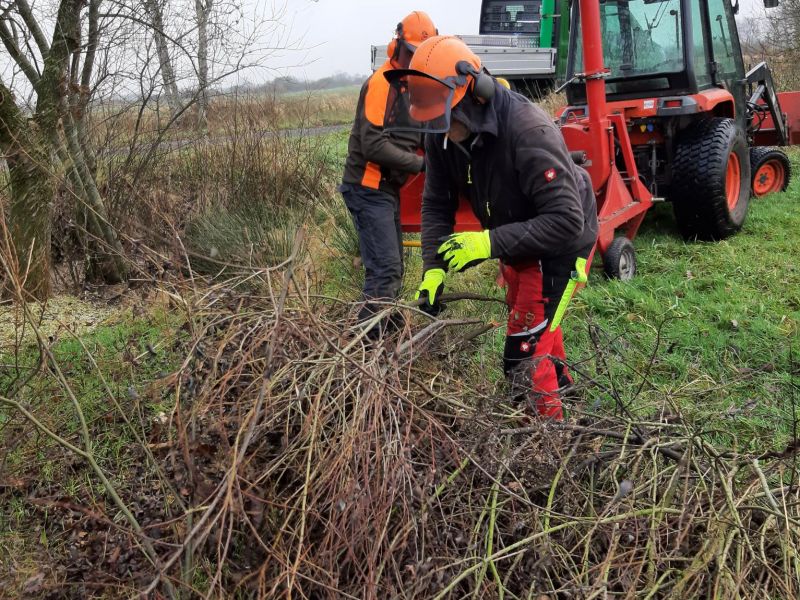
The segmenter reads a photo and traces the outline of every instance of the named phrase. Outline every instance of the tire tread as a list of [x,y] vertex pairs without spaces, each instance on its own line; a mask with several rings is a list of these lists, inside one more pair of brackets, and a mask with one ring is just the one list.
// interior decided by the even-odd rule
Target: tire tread
[[[738,146],[742,151],[740,157],[740,167],[742,174],[742,187],[749,189],[750,181],[749,156],[744,135],[732,119],[716,117],[702,120],[683,131],[678,141],[673,166],[673,182],[672,190],[673,208],[678,226],[685,238],[694,238],[706,240],[719,240],[730,236],[740,229],[747,209],[746,204],[741,219],[736,219],[728,207],[725,185],[725,176],[728,158],[732,150]],[[742,194],[739,203],[748,202],[750,194]]]

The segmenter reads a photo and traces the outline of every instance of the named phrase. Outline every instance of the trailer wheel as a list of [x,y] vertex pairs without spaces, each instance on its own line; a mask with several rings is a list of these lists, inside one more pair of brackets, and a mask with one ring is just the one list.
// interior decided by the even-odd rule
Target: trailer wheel
[[772,193],[785,191],[788,187],[791,175],[791,164],[788,158],[782,151],[773,148],[759,147],[752,147],[750,151],[750,157],[752,177],[752,195],[759,198]]
[[634,247],[631,241],[626,237],[617,237],[609,246],[603,258],[603,265],[606,276],[610,279],[618,279],[622,281],[629,281],[635,276],[637,265],[636,255]]
[[671,197],[677,224],[683,236],[688,239],[719,240],[736,233],[744,223],[750,198],[750,156],[744,132],[730,118],[712,118],[693,124],[681,133],[677,141],[673,169]]

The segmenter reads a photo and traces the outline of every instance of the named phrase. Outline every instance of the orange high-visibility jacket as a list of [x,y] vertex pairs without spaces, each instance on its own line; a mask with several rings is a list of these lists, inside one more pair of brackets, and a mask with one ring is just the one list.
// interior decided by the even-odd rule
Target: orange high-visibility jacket
[[351,132],[348,145],[348,153],[343,178],[343,183],[358,184],[373,189],[377,189],[396,196],[410,173],[419,173],[423,168],[423,157],[417,153],[421,143],[421,135],[414,133],[397,133],[387,134],[383,129],[384,117],[390,90],[390,86],[384,76],[385,71],[394,68],[389,59],[362,85],[354,123]]

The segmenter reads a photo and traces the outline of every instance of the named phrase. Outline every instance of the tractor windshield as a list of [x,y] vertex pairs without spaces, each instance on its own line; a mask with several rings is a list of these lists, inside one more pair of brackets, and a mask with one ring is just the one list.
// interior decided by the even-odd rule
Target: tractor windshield
[[[681,4],[680,0],[607,0],[600,3],[602,39],[605,65],[609,70],[610,93],[614,92],[613,80],[682,71],[684,67]],[[573,73],[583,73],[582,38],[579,23],[575,38],[576,48]]]

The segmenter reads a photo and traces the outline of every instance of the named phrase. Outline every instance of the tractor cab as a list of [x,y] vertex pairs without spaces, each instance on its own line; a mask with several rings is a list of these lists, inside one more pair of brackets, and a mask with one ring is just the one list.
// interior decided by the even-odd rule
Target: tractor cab
[[[711,109],[715,114],[737,118],[743,128],[746,110],[745,72],[735,18],[738,7],[729,0],[605,0],[600,2],[600,22],[606,78],[606,92],[609,102],[646,98],[653,99],[681,96],[700,96],[684,101],[657,103],[673,114],[680,112],[691,114]],[[578,3],[573,3],[566,92],[571,106],[585,104],[586,98],[583,57],[584,53]],[[726,104],[717,106],[720,95],[704,93],[721,89],[728,91]],[[706,106],[707,98],[713,106]],[[700,101],[704,106],[695,106]]]

